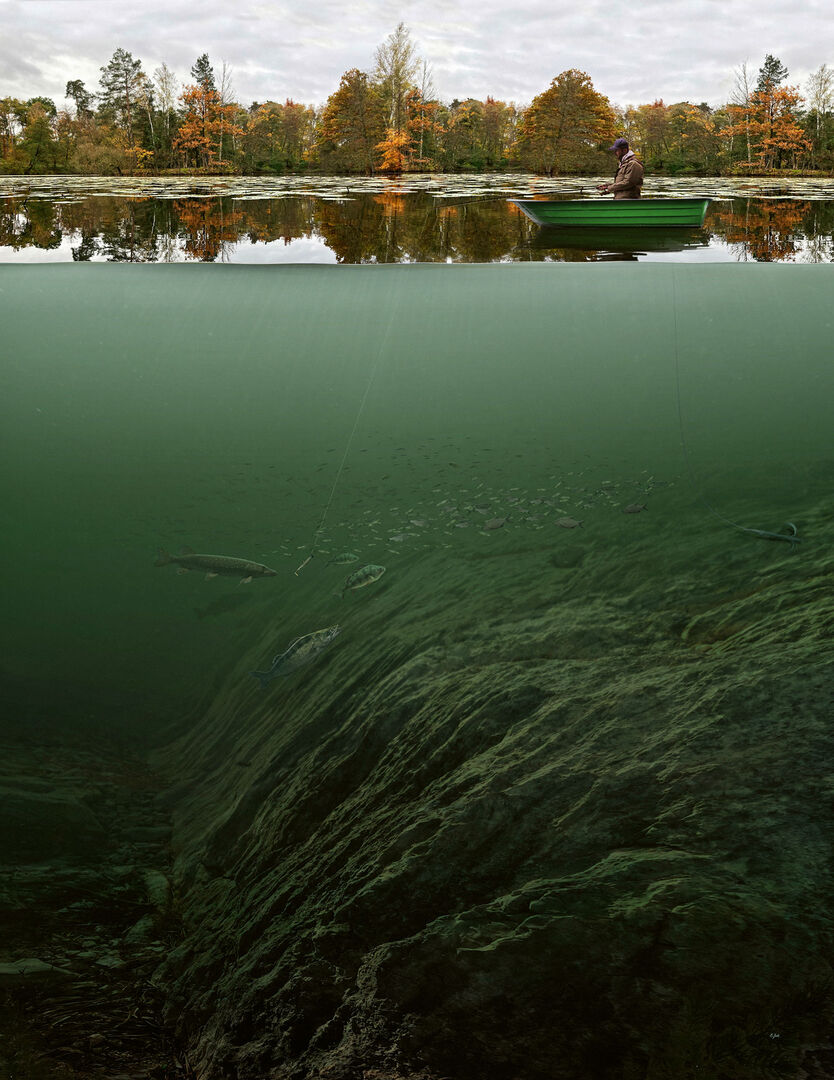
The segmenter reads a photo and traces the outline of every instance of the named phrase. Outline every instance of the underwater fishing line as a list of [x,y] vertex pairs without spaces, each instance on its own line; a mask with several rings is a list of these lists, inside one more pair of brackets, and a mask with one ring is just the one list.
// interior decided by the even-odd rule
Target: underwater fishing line
[[675,267],[671,266],[673,330],[673,338],[675,361],[676,400],[679,423],[679,431],[683,455],[692,485],[702,503],[714,517],[738,530],[762,539],[787,542],[790,547],[793,552],[801,541],[797,534],[796,526],[791,522],[785,523],[791,532],[787,534],[745,527],[723,515],[712,506],[701,490],[693,469],[685,437],[681,403],[677,297]]
[[366,386],[362,397],[328,498],[317,527],[314,532],[309,554],[295,571],[296,577],[314,556],[318,538],[322,531],[345,464],[378,367],[389,338],[397,308],[396,302],[391,308],[391,314],[370,372]]

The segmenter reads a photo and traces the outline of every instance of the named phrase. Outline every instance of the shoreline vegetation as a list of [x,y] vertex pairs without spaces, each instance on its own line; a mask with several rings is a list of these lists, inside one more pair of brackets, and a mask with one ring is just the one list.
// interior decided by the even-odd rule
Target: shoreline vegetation
[[651,174],[674,176],[826,177],[834,175],[834,70],[824,63],[810,76],[803,91],[787,82],[789,73],[779,59],[768,54],[757,73],[744,64],[735,70],[731,100],[718,107],[687,102],[618,106],[594,88],[590,74],[574,69],[564,70],[527,105],[492,98],[442,101],[433,86],[431,64],[418,56],[408,28],[402,22],[376,50],[372,71],[348,70],[323,106],[292,101],[238,102],[227,63],[216,71],[206,53],[197,58],[184,85],[164,62],[149,76],[138,58],[120,47],[102,69],[98,90],[91,90],[79,79],[67,81],[64,108],[48,97],[0,98],[0,174],[27,175],[219,176],[288,174],[390,176],[414,173],[528,172],[549,177],[611,173],[613,158],[606,149],[617,135],[627,137]]

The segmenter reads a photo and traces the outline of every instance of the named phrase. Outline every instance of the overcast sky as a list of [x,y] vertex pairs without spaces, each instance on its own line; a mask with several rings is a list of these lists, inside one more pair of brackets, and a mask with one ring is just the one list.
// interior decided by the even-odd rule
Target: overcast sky
[[270,99],[322,104],[350,67],[371,71],[375,49],[403,20],[420,55],[430,63],[437,95],[443,100],[487,96],[527,105],[562,70],[574,67],[588,72],[596,88],[616,105],[641,104],[655,100],[723,103],[730,95],[734,69],[746,61],[755,74],[767,52],[775,55],[789,68],[788,82],[803,84],[822,62],[834,66],[834,22],[830,0],[604,0],[426,0],[396,3],[389,0],[318,0],[314,3],[229,0],[0,0],[0,97],[50,96],[63,108],[66,81],[81,78],[89,90],[97,90],[100,69],[120,46],[141,60],[148,75],[164,60],[184,82],[197,56],[205,51],[217,69],[224,60],[231,68],[235,97],[243,104]]

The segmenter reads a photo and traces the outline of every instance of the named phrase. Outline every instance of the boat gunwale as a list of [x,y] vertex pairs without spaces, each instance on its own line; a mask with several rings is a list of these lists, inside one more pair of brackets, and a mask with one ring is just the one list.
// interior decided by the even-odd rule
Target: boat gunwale
[[[631,227],[642,228],[665,227],[702,227],[710,197],[665,197],[615,200],[604,198],[561,200],[511,198],[506,201],[515,205],[531,220],[541,227],[582,227],[611,228]],[[542,220],[543,215],[549,211],[562,220]],[[685,221],[668,220],[676,216],[687,216]]]

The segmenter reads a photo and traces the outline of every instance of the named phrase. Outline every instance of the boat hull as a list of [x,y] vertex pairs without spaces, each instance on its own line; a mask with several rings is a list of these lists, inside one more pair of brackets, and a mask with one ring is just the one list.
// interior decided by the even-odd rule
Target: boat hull
[[703,223],[710,199],[706,198],[608,200],[604,199],[566,200],[559,201],[508,199],[539,226],[580,227],[626,227],[630,228],[677,227],[700,227]]

